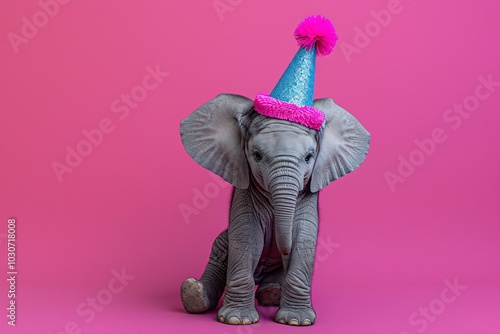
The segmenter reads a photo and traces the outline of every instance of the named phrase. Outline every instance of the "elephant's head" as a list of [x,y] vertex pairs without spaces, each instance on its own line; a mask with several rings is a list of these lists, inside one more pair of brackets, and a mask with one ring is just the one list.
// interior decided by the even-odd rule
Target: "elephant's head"
[[333,181],[356,169],[365,158],[369,145],[369,134],[353,116],[329,99],[318,99],[314,101],[313,107],[323,112],[326,117],[323,127],[318,131],[289,121],[266,117],[255,112],[252,100],[238,95],[221,94],[196,110],[187,118],[181,122],[181,138],[187,152],[196,162],[220,176],[237,188],[246,189],[251,183],[268,197],[273,206],[278,248],[282,254],[288,254],[291,248],[292,228],[296,204],[298,196],[306,192],[317,192]]

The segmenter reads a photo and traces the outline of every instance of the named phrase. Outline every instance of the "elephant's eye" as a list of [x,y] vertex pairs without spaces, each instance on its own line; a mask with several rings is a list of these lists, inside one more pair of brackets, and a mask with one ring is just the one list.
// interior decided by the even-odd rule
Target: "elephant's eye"
[[314,154],[310,153],[306,155],[305,160],[306,163],[309,163],[313,157],[313,155]]
[[260,152],[258,151],[254,151],[253,153],[254,159],[258,162],[262,160],[262,156]]

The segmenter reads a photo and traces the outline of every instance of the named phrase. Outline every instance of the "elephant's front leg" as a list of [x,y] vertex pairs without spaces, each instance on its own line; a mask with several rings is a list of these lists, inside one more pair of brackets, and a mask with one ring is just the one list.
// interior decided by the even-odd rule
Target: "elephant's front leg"
[[311,285],[316,244],[318,232],[317,194],[312,194],[310,200],[304,200],[298,203],[295,215],[293,233],[292,250],[290,254],[283,256],[285,271],[285,276],[281,294],[280,307],[275,316],[275,321],[285,324],[300,326],[313,325],[316,319],[316,315],[311,304]]
[[226,293],[223,304],[218,313],[218,318],[220,322],[231,324],[251,324],[259,321],[259,316],[255,308],[255,291],[254,272],[262,252],[264,240],[264,236],[262,228],[254,217],[251,208],[244,195],[239,194],[237,190],[233,196],[228,234],[229,243],[227,276],[226,287]]

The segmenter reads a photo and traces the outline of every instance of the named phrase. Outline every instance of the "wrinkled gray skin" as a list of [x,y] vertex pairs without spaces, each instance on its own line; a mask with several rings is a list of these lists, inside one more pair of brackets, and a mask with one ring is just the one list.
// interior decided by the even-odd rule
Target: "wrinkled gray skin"
[[311,325],[316,321],[316,316],[311,304],[311,283],[318,229],[318,191],[333,181],[357,168],[365,158],[369,145],[369,134],[353,116],[329,99],[316,99],[313,106],[326,114],[326,122],[322,130],[316,131],[295,123],[262,116],[253,110],[253,101],[241,96],[221,94],[196,110],[186,119],[181,122],[181,136],[185,149],[196,162],[220,176],[234,186],[231,205],[229,227],[215,239],[208,263],[200,281],[190,277],[181,286],[181,296],[184,307],[189,313],[201,313],[215,308],[225,288],[226,292],[223,305],[218,312],[218,321],[230,324],[253,324],[260,319],[254,305],[254,297],[262,305],[275,305],[280,307],[274,318],[277,322],[292,325]]

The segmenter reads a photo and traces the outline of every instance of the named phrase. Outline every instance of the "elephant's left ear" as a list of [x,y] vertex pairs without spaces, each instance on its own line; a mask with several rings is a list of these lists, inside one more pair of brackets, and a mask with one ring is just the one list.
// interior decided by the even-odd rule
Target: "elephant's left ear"
[[312,174],[310,187],[312,192],[317,192],[326,186],[331,182],[355,170],[363,161],[368,151],[370,140],[370,135],[358,121],[358,120],[328,97],[324,99],[315,99],[313,106],[326,114],[326,118],[319,145],[319,151]]

